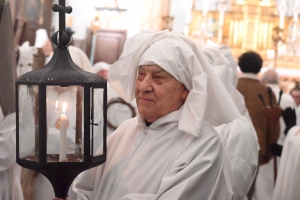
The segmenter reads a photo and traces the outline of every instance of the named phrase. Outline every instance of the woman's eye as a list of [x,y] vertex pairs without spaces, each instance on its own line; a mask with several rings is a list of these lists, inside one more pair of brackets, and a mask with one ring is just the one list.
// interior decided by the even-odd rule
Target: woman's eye
[[144,77],[145,76],[143,72],[138,72],[138,74],[137,78],[140,80],[142,80]]
[[139,72],[138,75],[139,76],[143,76],[145,74],[143,72]]

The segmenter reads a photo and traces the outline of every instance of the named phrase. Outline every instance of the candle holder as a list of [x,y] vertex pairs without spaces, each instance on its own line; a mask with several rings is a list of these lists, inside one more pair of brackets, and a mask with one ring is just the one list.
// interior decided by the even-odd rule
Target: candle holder
[[79,68],[72,60],[69,53],[68,48],[72,40],[71,35],[65,31],[65,13],[72,13],[72,7],[65,7],[65,0],[59,0],[59,5],[55,4],[51,9],[55,12],[59,12],[59,31],[53,34],[52,38],[52,42],[57,45],[53,56],[49,63],[41,69],[27,73],[17,79],[15,86],[16,90],[16,157],[17,163],[23,167],[39,172],[48,178],[54,189],[56,197],[66,199],[69,187],[76,176],[83,171],[101,164],[105,162],[106,158],[106,130],[107,90],[107,82],[101,77],[96,74],[87,72]]

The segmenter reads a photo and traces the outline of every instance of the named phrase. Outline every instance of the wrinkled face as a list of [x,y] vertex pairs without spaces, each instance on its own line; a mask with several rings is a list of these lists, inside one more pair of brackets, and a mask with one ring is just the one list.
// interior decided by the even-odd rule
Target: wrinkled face
[[184,85],[179,82],[171,75],[157,65],[147,65],[138,67],[138,73],[136,82],[135,93],[136,100],[139,113],[149,122],[153,122],[159,118],[164,116],[174,111],[179,109],[184,102],[189,92]]
[[297,106],[299,106],[300,104],[300,91],[293,90],[291,93],[291,95],[293,98]]

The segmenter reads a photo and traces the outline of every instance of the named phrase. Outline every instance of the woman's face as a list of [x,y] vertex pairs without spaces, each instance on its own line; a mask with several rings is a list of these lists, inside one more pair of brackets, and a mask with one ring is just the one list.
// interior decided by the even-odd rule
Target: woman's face
[[143,117],[149,122],[153,122],[159,118],[164,116],[174,111],[179,109],[184,102],[189,92],[184,85],[179,82],[171,75],[160,67],[156,65],[145,65],[138,68],[138,72],[135,89],[135,93],[137,104],[138,110],[142,117]]

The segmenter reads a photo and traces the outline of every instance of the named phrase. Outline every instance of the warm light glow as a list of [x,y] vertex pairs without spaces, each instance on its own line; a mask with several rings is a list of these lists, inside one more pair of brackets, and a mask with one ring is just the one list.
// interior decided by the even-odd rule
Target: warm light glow
[[63,102],[63,113],[66,113],[66,102]]
[[278,56],[284,56],[286,53],[286,46],[284,45],[280,45],[282,46],[278,47]]
[[58,101],[56,101],[55,105],[55,109],[59,108],[58,107]]
[[100,18],[102,17],[108,19],[115,19],[119,17],[121,13],[117,11],[113,11],[103,10],[105,11],[101,11],[100,14]]
[[275,58],[275,51],[272,49],[268,49],[267,52],[267,59],[270,60]]
[[218,43],[216,43],[213,41],[209,39],[206,41],[206,48],[211,48],[219,46],[218,45]]

